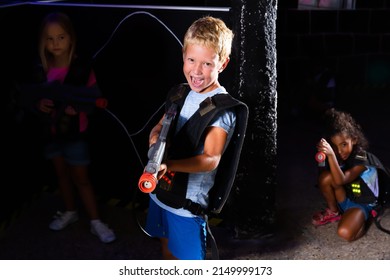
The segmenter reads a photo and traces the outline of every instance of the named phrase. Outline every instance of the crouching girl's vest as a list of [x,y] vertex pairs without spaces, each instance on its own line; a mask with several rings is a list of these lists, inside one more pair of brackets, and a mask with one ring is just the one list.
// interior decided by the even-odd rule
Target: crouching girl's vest
[[347,194],[350,199],[354,201],[359,203],[370,204],[374,205],[377,204],[384,206],[389,204],[390,196],[390,174],[388,170],[377,157],[373,154],[367,151],[363,151],[357,155],[351,160],[353,161],[352,165],[363,165],[375,167],[377,169],[378,179],[378,185],[379,189],[377,198],[373,193],[373,192],[361,178],[355,181],[350,184],[346,185]]

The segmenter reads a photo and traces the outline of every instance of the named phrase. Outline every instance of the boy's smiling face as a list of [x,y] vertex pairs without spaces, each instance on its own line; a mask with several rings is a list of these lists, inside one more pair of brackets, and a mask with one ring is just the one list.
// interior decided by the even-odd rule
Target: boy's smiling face
[[224,63],[219,60],[219,57],[213,49],[201,45],[191,44],[187,48],[183,55],[183,71],[187,81],[191,89],[199,93],[206,93],[211,91],[215,89],[220,86],[218,80],[218,76],[220,72],[222,72],[230,60],[228,58]]

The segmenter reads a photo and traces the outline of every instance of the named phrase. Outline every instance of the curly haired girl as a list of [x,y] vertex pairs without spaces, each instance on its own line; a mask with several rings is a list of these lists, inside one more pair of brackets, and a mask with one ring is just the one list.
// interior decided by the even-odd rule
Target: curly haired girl
[[317,151],[325,154],[326,158],[326,166],[320,169],[318,184],[320,190],[327,203],[327,208],[323,211],[316,213],[313,217],[312,223],[316,226],[323,225],[332,222],[339,221],[337,233],[340,237],[348,241],[352,241],[357,239],[364,235],[367,227],[367,223],[378,196],[378,174],[377,169],[369,164],[367,158],[368,154],[367,150],[368,146],[368,142],[360,126],[349,113],[343,112],[332,108],[325,111],[325,137],[320,140],[317,145]]

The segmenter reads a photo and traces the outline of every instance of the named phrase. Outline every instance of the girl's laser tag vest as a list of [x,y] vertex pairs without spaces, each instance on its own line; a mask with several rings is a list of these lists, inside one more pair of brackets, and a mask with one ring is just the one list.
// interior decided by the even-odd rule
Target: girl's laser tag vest
[[360,178],[350,184],[346,185],[347,194],[349,198],[359,203],[375,204],[379,204],[383,206],[389,203],[390,195],[390,174],[389,172],[378,158],[373,154],[364,150],[363,152],[358,153],[347,162],[345,168],[349,168],[356,165],[362,165],[371,166],[376,168],[378,173],[378,184],[379,188],[378,197],[376,197],[371,190],[364,181]]
[[347,195],[353,200],[357,202],[364,203],[370,203],[373,207],[371,214],[378,229],[390,235],[390,230],[382,226],[381,219],[386,208],[390,207],[390,172],[375,155],[369,152],[358,153],[351,161],[351,164],[356,165],[356,164],[370,166],[377,168],[378,180],[378,186],[379,188],[377,197],[376,198],[371,190],[364,181],[364,180],[360,178],[356,181],[351,183],[346,186],[347,191]]
[[[172,159],[177,159],[190,157],[194,155],[199,142],[203,135],[205,130],[216,114],[222,110],[229,109],[234,109],[236,114],[236,124],[234,133],[221,158],[213,186],[209,192],[209,204],[206,210],[201,205],[186,198],[188,183],[188,173],[176,172],[167,172],[165,177],[161,178],[158,185],[154,191],[158,199],[167,205],[174,208],[183,208],[188,210],[195,215],[202,215],[210,213],[219,213],[227,200],[233,185],[244,140],[248,117],[248,109],[247,105],[227,94],[217,94],[210,98],[205,99],[200,105],[198,110],[194,114],[186,123],[177,134],[172,141],[172,136],[167,138],[173,142],[168,142],[166,153],[167,158]],[[173,103],[177,104],[177,111],[180,111],[184,103],[186,97],[190,91],[189,85],[185,83],[172,88],[168,94],[166,105],[166,111]],[[169,136],[174,132],[178,120],[177,116],[170,128]]]

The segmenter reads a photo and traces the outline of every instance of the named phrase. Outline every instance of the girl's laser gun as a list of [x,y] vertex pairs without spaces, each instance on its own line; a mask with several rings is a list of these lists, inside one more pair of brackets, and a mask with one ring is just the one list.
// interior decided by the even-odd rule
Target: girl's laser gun
[[324,167],[325,165],[325,161],[326,157],[325,153],[321,152],[317,152],[315,156],[316,161],[318,162],[318,166],[320,167]]
[[68,85],[69,84],[62,84],[57,81],[52,82],[48,82],[33,84],[15,85],[20,94],[19,99],[19,105],[22,107],[28,108],[32,106],[42,98],[47,98],[53,100],[56,108],[63,108],[67,105],[74,107],[77,111],[81,111],[89,113],[93,111],[95,108],[99,108],[103,109],[107,107],[107,100],[101,97],[101,92],[97,86],[92,87]]
[[148,193],[152,192],[155,188],[158,182],[157,175],[162,161],[165,153],[166,143],[168,133],[173,119],[175,118],[177,104],[172,104],[168,111],[165,114],[163,121],[163,125],[160,133],[157,142],[150,147],[148,153],[148,157],[149,159],[144,171],[139,180],[138,185],[139,189],[144,193]]

